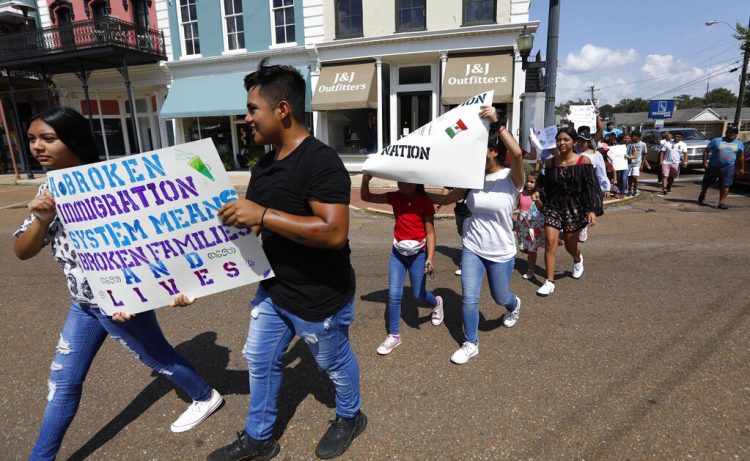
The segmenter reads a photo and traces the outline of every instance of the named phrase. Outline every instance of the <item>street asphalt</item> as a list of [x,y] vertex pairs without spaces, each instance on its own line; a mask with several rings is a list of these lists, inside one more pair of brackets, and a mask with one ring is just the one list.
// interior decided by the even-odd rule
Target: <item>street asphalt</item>
[[[571,258],[562,250],[557,253],[557,291],[547,299],[535,296],[537,285],[521,278],[527,263],[519,252],[511,289],[524,301],[519,322],[511,330],[502,326],[503,309],[493,303],[485,283],[480,304],[480,354],[465,365],[453,365],[448,359],[462,341],[460,278],[453,275],[461,251],[453,220],[437,220],[437,276],[428,286],[445,299],[445,324],[432,327],[429,308],[418,307],[407,289],[402,304],[402,345],[389,356],[378,356],[375,350],[384,337],[387,271],[393,222],[390,216],[355,211],[351,212],[350,239],[357,278],[356,315],[350,337],[361,367],[362,403],[370,424],[341,460],[575,459],[750,459],[750,285],[746,276],[750,261],[750,189],[737,187],[729,198],[730,210],[716,210],[717,190],[711,190],[705,207],[696,203],[699,188],[696,176],[677,183],[671,196],[660,197],[647,176],[639,198],[607,209],[584,244],[585,272],[580,281],[570,278]],[[146,368],[114,341],[105,342],[88,376],[80,409],[64,440],[59,460],[201,460],[212,450],[232,441],[244,425],[249,397],[247,366],[241,354],[247,331],[249,302],[255,287],[247,286],[201,299],[186,309],[160,308],[159,319],[167,337],[226,399],[226,405],[199,427],[183,434],[172,434],[168,426],[188,405],[187,397]],[[26,459],[37,433],[46,401],[49,368],[70,299],[61,272],[47,250],[29,261],[18,261],[12,254],[12,233],[27,214],[24,203],[37,191],[34,185],[0,184],[0,273],[4,282],[0,287],[1,388],[0,459]],[[327,377],[319,372],[302,342],[293,342],[286,357],[276,434],[281,445],[280,460],[314,460],[314,447],[334,415],[334,395]]]

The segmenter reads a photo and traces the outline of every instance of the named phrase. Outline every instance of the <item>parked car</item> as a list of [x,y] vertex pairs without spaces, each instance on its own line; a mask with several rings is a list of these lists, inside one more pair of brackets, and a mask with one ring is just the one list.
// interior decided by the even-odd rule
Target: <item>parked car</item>
[[701,132],[694,128],[682,127],[665,127],[656,129],[652,128],[642,130],[642,141],[648,145],[647,158],[652,167],[659,164],[659,152],[660,142],[663,138],[664,133],[669,132],[674,136],[677,133],[682,134],[682,140],[686,143],[688,150],[688,168],[703,168],[703,152],[710,140],[705,137]]

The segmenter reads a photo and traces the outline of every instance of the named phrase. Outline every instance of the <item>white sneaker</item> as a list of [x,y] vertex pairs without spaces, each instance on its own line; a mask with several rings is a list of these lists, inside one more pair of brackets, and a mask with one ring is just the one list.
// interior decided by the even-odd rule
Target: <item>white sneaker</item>
[[543,285],[537,290],[537,295],[540,296],[545,297],[551,294],[555,291],[555,283],[547,279]]
[[431,317],[431,321],[434,326],[439,326],[443,321],[444,315],[443,304],[443,300],[441,296],[436,296],[437,304],[432,311]]
[[171,431],[175,433],[179,433],[187,431],[195,427],[206,419],[221,406],[224,400],[222,396],[214,389],[212,389],[211,396],[207,401],[194,401],[188,408],[170,427]]
[[517,304],[516,309],[512,311],[508,311],[503,318],[503,325],[508,328],[513,327],[517,322],[519,318],[520,310],[521,306],[521,302],[520,298],[516,295]]
[[523,279],[532,281],[536,280],[536,277],[534,272],[528,272],[522,275],[522,277]]
[[456,364],[463,364],[467,363],[469,359],[477,355],[478,355],[478,345],[468,342],[464,342],[462,346],[457,351],[452,354],[450,361]]
[[579,231],[579,236],[578,238],[579,242],[586,242],[588,237],[588,226],[585,227]]
[[580,261],[576,263],[574,262],[573,268],[572,271],[572,277],[575,279],[579,279],[582,275],[584,271],[583,261],[583,257],[581,254],[581,258]]
[[462,272],[460,268],[458,269],[453,273],[457,276],[461,276]]
[[401,343],[400,337],[389,334],[383,342],[377,349],[377,353],[381,355],[387,355],[391,353],[393,349],[399,346]]

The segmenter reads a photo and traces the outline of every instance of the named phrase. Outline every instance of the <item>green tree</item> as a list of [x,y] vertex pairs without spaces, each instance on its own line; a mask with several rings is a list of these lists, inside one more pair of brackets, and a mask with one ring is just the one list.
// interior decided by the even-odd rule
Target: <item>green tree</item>
[[704,99],[704,105],[710,107],[735,107],[737,102],[737,97],[731,90],[724,88],[715,88],[707,93]]

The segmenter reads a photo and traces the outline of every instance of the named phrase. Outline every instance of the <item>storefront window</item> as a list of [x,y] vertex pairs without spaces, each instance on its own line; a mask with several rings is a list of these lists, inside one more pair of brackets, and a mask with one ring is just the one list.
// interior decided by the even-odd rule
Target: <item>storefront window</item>
[[372,109],[353,109],[349,110],[336,110],[328,112],[328,144],[340,153],[351,153],[362,154],[370,152],[374,152],[377,148],[377,124],[376,111]]
[[101,147],[100,158],[104,160],[106,152],[104,149],[104,140],[106,136],[107,147],[110,157],[117,156],[122,156],[126,154],[121,120],[118,118],[106,118],[103,120],[104,130],[104,137],[102,134],[102,125],[98,119],[94,121],[94,132],[96,136],[97,144]]
[[229,116],[223,117],[205,117],[189,118],[183,119],[183,127],[185,135],[185,141],[189,142],[210,137],[213,141],[218,153],[227,167],[234,168],[234,157],[232,149],[231,126],[231,121]]

